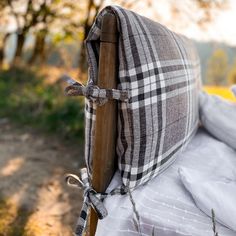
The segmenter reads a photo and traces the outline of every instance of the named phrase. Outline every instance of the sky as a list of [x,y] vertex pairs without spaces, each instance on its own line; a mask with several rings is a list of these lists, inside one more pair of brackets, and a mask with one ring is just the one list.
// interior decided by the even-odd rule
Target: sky
[[[198,41],[216,41],[225,43],[231,45],[236,46],[236,0],[228,0],[228,5],[227,9],[220,9],[216,12],[213,12],[213,21],[207,26],[203,29],[197,25],[195,20],[201,17],[201,12],[193,6],[191,0],[153,0],[154,4],[154,9],[150,10],[145,10],[144,3],[145,5],[145,1],[141,1],[141,3],[136,8],[137,12],[141,14],[154,19],[156,18],[160,23],[165,25],[172,30],[185,35],[190,38],[194,39]],[[171,5],[176,4],[177,2],[179,9],[184,12],[181,17],[177,19],[174,19],[171,13]],[[190,21],[189,16],[191,19]]]
[[189,37],[195,38],[195,39],[203,41],[217,41],[224,42],[224,43],[236,46],[236,1],[234,0],[230,0],[228,9],[218,12],[212,23],[208,26],[206,30],[202,30],[196,27],[196,25],[191,25],[182,32]]
[[[228,0],[228,5],[227,9],[218,10],[217,12],[213,13],[213,20],[207,27],[203,28],[196,24],[196,20],[201,18],[201,13],[198,9],[194,7],[191,0],[152,0],[153,4],[151,9],[147,7],[147,0],[140,0],[135,3],[132,9],[136,12],[158,21],[166,26],[175,32],[183,34],[190,38],[194,39],[198,41],[213,41],[222,42],[236,47],[236,0]],[[176,20],[174,16],[173,18],[172,9],[173,5],[177,5],[179,7],[181,14]],[[14,21],[13,20],[12,23],[7,26],[12,32],[15,27]],[[106,0],[105,3],[110,4],[116,2],[116,0]],[[1,26],[0,29],[1,32]]]

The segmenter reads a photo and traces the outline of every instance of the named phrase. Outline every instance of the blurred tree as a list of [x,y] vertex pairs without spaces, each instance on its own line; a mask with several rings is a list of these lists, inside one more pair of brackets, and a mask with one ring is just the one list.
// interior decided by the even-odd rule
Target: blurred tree
[[4,50],[6,42],[10,34],[8,33],[4,34],[4,35],[0,37],[0,69],[2,68],[4,59]]
[[[2,13],[6,8],[12,24],[12,19],[16,29],[6,32],[0,36],[0,65],[4,55],[4,49],[8,36],[13,33],[17,33],[17,40],[15,53],[13,63],[16,63],[22,55],[23,46],[24,46],[26,38],[29,35],[35,38],[31,55],[28,60],[28,64],[34,64],[38,59],[41,63],[46,59],[47,55],[55,45],[65,41],[70,38],[79,43],[80,48],[78,62],[78,63],[83,73],[87,68],[84,44],[82,42],[86,38],[94,20],[100,10],[107,2],[106,0],[84,0],[79,2],[72,0],[0,0],[0,21],[4,18]],[[212,21],[212,12],[215,13],[215,10],[224,8],[227,4],[228,0],[187,0],[177,4],[175,0],[169,0],[170,5],[173,9],[173,14],[179,14],[185,15],[188,19],[193,20],[201,25],[201,22]],[[112,0],[108,3],[112,3],[123,6],[126,8],[139,9],[145,8],[150,10],[154,16],[158,19],[158,8],[154,0],[138,1],[140,0]],[[191,14],[194,10],[198,14]],[[187,22],[186,20],[182,20],[179,22]],[[192,15],[196,15],[195,19]],[[173,15],[172,18],[177,17]]]
[[[4,57],[4,50],[7,39],[10,34],[5,30],[6,31],[1,31],[0,38],[0,69],[2,68]],[[6,0],[2,0],[1,2],[0,0],[0,26],[7,25],[8,21],[8,14],[6,10],[7,2]]]
[[45,28],[40,30],[36,33],[34,46],[32,52],[32,53],[27,63],[31,65],[35,63],[38,58],[39,58],[40,65],[44,63],[46,58],[45,47],[45,40],[49,29]]
[[[17,28],[16,26],[17,40],[16,48],[13,61],[13,64],[17,63],[22,55],[22,52],[26,37],[30,29],[37,24],[42,21],[43,17],[47,4],[47,0],[40,1],[34,0],[23,1],[19,0],[6,0],[7,2],[8,7],[11,9],[11,13],[14,17],[16,22]],[[21,9],[23,8],[24,10]]]
[[226,8],[227,8],[228,4],[228,0],[194,0],[196,3],[198,8],[202,10],[203,10],[202,16],[198,19],[197,23],[203,26],[204,26],[204,24],[211,22],[215,16],[216,11],[214,10],[219,10],[221,11]]
[[53,1],[47,1],[47,4],[41,8],[41,17],[36,27],[34,27],[35,40],[34,47],[32,51],[32,54],[28,61],[29,64],[33,64],[38,58],[41,63],[45,61],[48,50],[46,50],[46,44],[45,46],[47,36],[51,34],[51,43],[56,44],[62,41],[65,41],[69,39],[78,39],[77,35],[79,26],[78,20],[80,16],[79,12],[81,11],[81,4],[77,4],[75,1],[69,0],[55,0]]
[[[88,0],[86,14],[86,16],[83,23],[82,22],[83,32],[82,42],[87,38],[89,31],[99,11],[103,5],[104,1],[105,0],[94,1],[96,0]],[[87,65],[86,56],[85,47],[84,43],[82,43],[80,48],[79,59],[79,68],[82,73],[84,73],[87,69]],[[80,73],[79,76],[81,76]]]
[[228,59],[227,55],[225,51],[221,49],[216,49],[213,53],[208,62],[207,73],[206,77],[208,82],[214,85],[221,85],[225,84],[226,80],[226,77],[228,69]]
[[235,84],[236,84],[236,58],[235,60],[229,71],[227,78],[228,81],[230,85]]
[[40,23],[44,18],[45,12],[47,12],[47,0],[38,1],[36,0],[2,0],[3,3],[4,1],[4,7],[9,8],[10,10],[9,15],[14,18],[16,26],[16,28],[15,32],[17,36],[16,47],[15,54],[14,52],[13,64],[17,63],[22,55],[22,52],[26,37],[32,27],[33,27]]
[[[214,18],[216,18],[216,14],[225,9],[227,9],[229,1],[227,0],[188,0],[184,1],[184,4],[182,1],[182,5],[178,3],[178,5],[175,0],[170,0],[174,3],[171,5],[173,17],[178,17],[180,20],[181,16],[183,19],[181,20],[182,24],[186,24],[186,20],[197,24],[203,28],[213,21]],[[191,13],[195,12],[195,14]]]
[[46,3],[39,7],[41,7],[41,17],[40,22],[42,27],[40,27],[38,31],[36,33],[34,46],[31,56],[28,61],[29,64],[33,64],[39,56],[39,58],[41,63],[44,61],[45,57],[45,39],[48,32],[48,28],[47,25],[48,21],[47,17],[55,15],[54,14],[53,10],[52,12],[49,6],[48,7]]
[[52,21],[57,17],[55,10],[51,7],[52,3],[49,1],[45,1],[44,4],[40,5],[40,12],[38,22],[35,28],[36,28],[35,37],[35,41],[31,56],[30,57],[28,61],[29,64],[34,64],[38,57],[41,64],[42,63],[43,63],[45,59],[46,55],[45,54],[45,40],[47,35],[49,31],[49,26]]
[[[75,15],[80,15],[77,10],[81,10],[81,5],[72,0],[0,0],[0,12],[7,9],[8,17],[14,19],[16,29],[12,32],[8,32],[4,37],[0,37],[0,39],[3,38],[0,42],[0,64],[3,59],[4,55],[3,54],[6,40],[9,35],[16,32],[17,37],[16,44],[16,48],[13,59],[12,64],[18,63],[22,57],[22,53],[24,44],[27,36],[30,34],[35,36],[35,41],[31,56],[28,61],[29,64],[33,64],[38,58],[42,62],[45,60],[46,54],[45,46],[46,38],[50,33],[50,31],[55,31],[55,28],[57,28],[66,36],[73,34],[70,32],[77,32],[76,27],[79,27],[78,20],[77,16],[75,24]],[[0,16],[0,20],[4,19],[2,13]]]

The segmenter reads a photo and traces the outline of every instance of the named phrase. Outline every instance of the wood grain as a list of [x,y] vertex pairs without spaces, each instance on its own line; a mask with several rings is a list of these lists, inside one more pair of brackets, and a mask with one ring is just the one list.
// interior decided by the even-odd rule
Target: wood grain
[[[108,186],[114,174],[116,167],[116,153],[117,121],[117,102],[113,100],[109,100],[106,104],[97,108],[96,118],[93,160],[93,174],[92,185],[97,192],[104,192]],[[116,17],[112,14],[107,13],[103,18],[102,23],[100,42],[100,55],[99,60],[98,83],[99,88],[117,88],[117,71],[118,66],[117,53],[117,24]],[[92,209],[90,219],[90,231],[89,235],[95,235],[97,224],[97,217],[94,211]]]

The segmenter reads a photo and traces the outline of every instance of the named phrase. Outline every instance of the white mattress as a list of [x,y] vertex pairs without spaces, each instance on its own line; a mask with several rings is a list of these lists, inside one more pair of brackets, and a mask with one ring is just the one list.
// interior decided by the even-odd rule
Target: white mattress
[[[236,168],[236,152],[223,143],[218,141],[202,130],[200,129],[188,146],[186,151],[179,156],[173,165],[147,184],[136,189],[132,194],[136,207],[138,213],[140,217],[140,227],[141,233],[138,232],[134,222],[135,218],[129,196],[122,196],[118,195],[114,196],[109,196],[105,201],[105,205],[108,211],[108,216],[104,219],[99,221],[97,229],[96,236],[140,235],[175,236],[191,235],[194,236],[208,236],[213,235],[211,218],[197,208],[191,196],[182,183],[178,174],[179,167],[186,167],[190,169],[207,172],[212,172],[217,171],[218,167],[226,161]],[[216,227],[220,236],[235,236],[236,232],[229,229],[217,223]],[[120,183],[120,177],[117,172],[109,188],[112,189]]]

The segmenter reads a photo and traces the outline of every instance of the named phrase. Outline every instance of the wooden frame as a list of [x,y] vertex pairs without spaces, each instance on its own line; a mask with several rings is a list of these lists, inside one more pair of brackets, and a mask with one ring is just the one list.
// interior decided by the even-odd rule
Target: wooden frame
[[[108,186],[113,176],[116,169],[116,151],[117,123],[117,102],[114,100],[109,100],[107,103],[101,106],[97,107],[96,116],[95,133],[93,159],[93,175],[92,184],[94,189],[98,192],[104,192]],[[115,16],[110,13],[106,13],[103,17],[101,29],[100,44],[100,52],[98,74],[98,86],[102,88],[116,88],[117,84],[118,62],[117,58],[118,56],[118,48],[117,46],[118,38],[117,21]],[[90,219],[89,235],[91,236],[95,235],[98,219],[96,214],[92,208]]]

